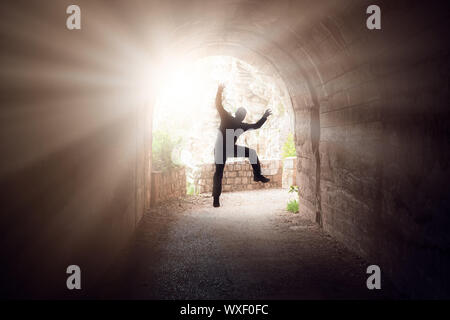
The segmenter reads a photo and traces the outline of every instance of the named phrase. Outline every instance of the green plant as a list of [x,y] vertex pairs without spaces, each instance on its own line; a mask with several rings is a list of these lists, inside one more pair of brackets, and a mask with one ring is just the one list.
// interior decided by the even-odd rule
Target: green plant
[[296,152],[294,138],[292,133],[289,133],[285,142],[282,149],[282,157],[283,159],[289,157],[294,157],[296,156]]
[[172,152],[176,146],[181,142],[178,138],[178,140],[171,136],[167,131],[160,130],[153,132],[152,147],[152,165],[155,170],[165,171],[169,169],[177,166],[172,160]]
[[[298,213],[299,211],[299,204],[297,199],[291,199],[287,204],[287,210],[290,212],[294,213]],[[295,185],[291,185],[289,189],[288,193],[295,193],[296,197],[298,195],[299,191],[299,187]]]
[[298,213],[299,211],[299,204],[297,200],[293,199],[287,203],[287,210],[290,212],[294,213]]
[[299,187],[295,185],[291,185],[288,192],[290,193],[294,193],[298,194],[299,190]]
[[194,183],[192,183],[188,182],[187,185],[187,195],[197,195],[198,193],[195,187]]

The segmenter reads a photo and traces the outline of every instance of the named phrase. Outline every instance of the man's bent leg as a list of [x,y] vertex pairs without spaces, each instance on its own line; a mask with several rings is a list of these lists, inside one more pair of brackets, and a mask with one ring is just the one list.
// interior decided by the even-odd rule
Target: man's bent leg
[[261,174],[261,165],[259,159],[255,150],[247,147],[241,146],[236,146],[235,149],[235,156],[237,157],[241,157],[243,153],[245,155],[244,156],[248,158],[252,167],[254,176],[254,181],[260,181],[264,183],[265,183],[271,180],[265,177]]
[[222,180],[224,168],[225,164],[216,164],[215,167],[215,171],[213,181],[213,191],[212,195],[215,197],[219,197],[221,195],[222,187]]
[[213,190],[212,194],[214,198],[214,206],[216,207],[220,206],[219,199],[222,189],[222,183],[223,173],[225,165],[225,163],[221,164],[216,164],[215,167],[215,171],[213,179]]

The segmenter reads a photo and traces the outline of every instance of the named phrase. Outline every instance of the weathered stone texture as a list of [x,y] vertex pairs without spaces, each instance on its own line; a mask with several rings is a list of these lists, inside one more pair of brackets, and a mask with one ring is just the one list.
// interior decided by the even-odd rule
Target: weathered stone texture
[[[222,182],[223,190],[225,192],[247,190],[253,190],[267,188],[282,188],[282,183],[283,169],[281,160],[261,160],[262,174],[271,179],[271,181],[265,184],[259,183],[253,181],[253,172],[248,160],[238,160],[234,161],[230,161],[226,163]],[[213,177],[215,168],[215,164],[205,164],[202,167],[197,177],[195,178],[194,183],[197,192],[202,193],[212,193]]]
[[154,206],[162,202],[182,197],[186,195],[186,180],[185,167],[179,168],[174,168],[167,171],[156,171],[152,172],[152,176],[151,197],[151,205]]

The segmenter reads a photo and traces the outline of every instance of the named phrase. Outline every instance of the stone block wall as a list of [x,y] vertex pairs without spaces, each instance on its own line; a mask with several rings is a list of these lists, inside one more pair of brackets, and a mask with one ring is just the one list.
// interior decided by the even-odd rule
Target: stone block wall
[[185,167],[168,170],[164,172],[160,171],[156,171],[152,172],[151,202],[151,205],[155,205],[165,201],[181,197],[186,195],[186,180]]
[[[81,59],[76,47],[83,48],[83,52],[97,52],[103,61],[120,61],[125,58],[121,50],[111,50],[111,45],[90,32],[67,32],[59,13],[65,13],[66,6],[61,1],[52,5],[25,6],[21,2],[2,1],[2,20],[9,30],[18,30],[19,24],[23,33],[0,38],[2,52],[0,81],[3,89],[7,82],[11,86],[6,90],[11,99],[2,102],[0,132],[0,223],[2,230],[0,246],[3,257],[0,267],[0,296],[4,299],[68,299],[92,297],[94,287],[117,260],[117,256],[128,243],[143,214],[150,184],[147,178],[151,161],[151,106],[139,98],[124,78],[129,79],[125,70],[91,62],[89,56]],[[65,269],[73,263],[82,268],[82,290],[67,290],[65,283]],[[35,70],[26,77],[19,76],[19,69],[12,69],[9,76],[4,72],[10,58],[14,58],[17,64]],[[101,13],[93,4],[85,1],[76,3],[95,17]],[[93,83],[75,75],[87,74],[94,79],[109,79]],[[30,12],[46,24],[31,23]],[[3,20],[7,12],[18,12],[13,19]],[[43,65],[54,77],[45,79]],[[51,37],[53,45],[45,45]],[[25,35],[33,35],[32,41]]]
[[282,182],[282,188],[288,188],[293,185],[297,185],[296,181],[297,165],[297,158],[295,157],[288,157],[283,160]]
[[449,65],[449,45],[443,46],[442,40],[449,24],[448,7],[438,3],[377,1],[383,12],[383,32],[370,32],[359,18],[371,1],[346,1],[348,5],[345,10],[305,31],[305,46],[300,50],[291,49],[308,74],[310,101],[297,92],[293,99],[296,112],[296,149],[298,153],[298,178],[300,187],[300,211],[321,222],[325,231],[354,251],[379,266],[404,290],[412,297],[450,296],[450,283],[447,270],[450,263],[448,230],[450,226],[448,194],[448,183],[450,156],[448,138]]
[[[259,183],[253,181],[253,173],[252,168],[248,160],[238,160],[236,161],[231,161],[226,163],[222,182],[222,191],[224,192],[261,189],[266,188],[281,188],[282,184],[282,160],[261,160],[262,174],[272,180],[265,184]],[[194,182],[197,192],[202,193],[212,193],[213,177],[215,169],[215,164],[204,164]]]

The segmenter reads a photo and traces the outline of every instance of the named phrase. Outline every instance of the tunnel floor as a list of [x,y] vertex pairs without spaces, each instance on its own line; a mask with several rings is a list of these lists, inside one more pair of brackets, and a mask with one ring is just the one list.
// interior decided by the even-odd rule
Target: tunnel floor
[[382,290],[367,290],[366,285],[366,268],[369,264],[352,253],[324,232],[316,225],[301,215],[288,212],[284,209],[289,195],[285,189],[227,193],[221,196],[221,208],[213,208],[210,195],[193,196],[161,205],[146,214],[133,242],[122,256],[120,265],[103,288],[104,298],[151,299],[381,299],[398,298],[395,290],[387,279],[382,276]]

